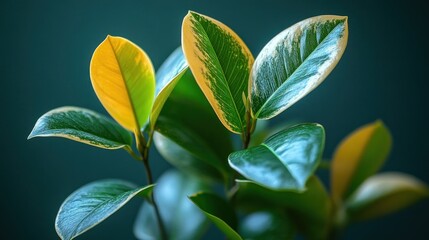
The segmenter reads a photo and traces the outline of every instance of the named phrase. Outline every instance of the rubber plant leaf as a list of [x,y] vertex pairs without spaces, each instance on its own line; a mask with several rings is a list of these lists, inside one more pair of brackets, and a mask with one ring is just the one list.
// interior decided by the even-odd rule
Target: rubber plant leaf
[[160,117],[158,121],[154,138],[155,145],[160,154],[169,162],[184,172],[193,173],[197,174],[203,178],[219,180],[226,179],[227,169],[212,147],[196,132],[192,129],[178,122],[162,117]]
[[155,90],[155,76],[152,64],[146,53],[133,43],[126,39],[119,37],[108,36],[96,49],[92,57],[90,65],[90,73],[92,85],[98,98],[104,107],[115,120],[125,128],[135,133],[140,132],[142,127],[146,124],[153,105]]
[[83,108],[66,106],[54,109],[41,116],[37,121],[32,131],[28,137],[28,139],[36,137],[62,137],[97,147],[107,149],[117,149],[124,148],[129,150],[131,149],[132,139],[130,133],[114,121],[96,112]]
[[181,46],[179,47],[166,59],[159,69],[156,74],[156,95],[153,107],[150,116],[150,126],[153,131],[157,119],[165,103],[173,90],[188,68],[188,65],[184,57]]
[[339,144],[334,154],[331,166],[331,183],[332,195],[337,202],[347,199],[359,186],[363,182],[378,171],[385,161],[391,149],[392,141],[390,132],[381,121],[376,121],[376,122],[368,124],[354,131]]
[[142,187],[137,187],[133,184],[122,180],[110,179],[108,180],[100,180],[86,185],[80,188],[73,193],[65,200],[60,208],[55,221],[56,230],[61,239],[66,240],[73,239],[92,228],[113,214],[133,198],[138,195],[148,198],[152,191],[153,185]]
[[304,191],[307,180],[314,172],[318,165],[324,148],[325,134],[323,127],[318,124],[300,124],[281,131],[267,139],[263,144],[243,150],[235,152],[229,155],[229,162],[230,166],[246,178],[255,182],[265,187],[277,190],[285,190]]
[[288,28],[273,38],[261,51],[256,59],[251,72],[250,96],[252,112],[255,118],[262,119],[269,119],[281,113],[310,92],[320,84],[326,78],[336,65],[340,59],[347,45],[348,33],[347,17],[341,16],[324,15],[310,18],[302,21]]
[[194,204],[199,207],[202,212],[226,235],[227,239],[232,240],[243,240],[239,234],[233,229],[237,229],[237,219],[234,213],[234,209],[223,199],[216,195],[212,193],[200,192],[189,197]]
[[427,186],[419,180],[412,176],[406,174],[390,172],[391,173],[383,173],[375,175],[367,179],[346,202],[346,209],[348,217],[351,221],[360,221],[378,217],[400,210],[418,201],[429,197],[429,190]]
[[182,28],[182,44],[185,56],[199,86],[207,98],[222,124],[230,131],[239,134],[244,132],[246,127],[246,110],[242,95],[248,92],[248,84],[250,71],[254,60],[250,51],[242,40],[232,30],[222,23],[209,17],[191,11],[184,17]]
[[166,102],[160,115],[155,129],[156,131],[153,139],[156,147],[161,155],[170,163],[182,171],[191,174],[196,174],[203,178],[220,181],[219,180],[225,179],[226,175],[231,172],[227,162],[227,157],[233,150],[230,134],[222,125],[203,94],[196,83],[189,70],[184,75],[175,88]]

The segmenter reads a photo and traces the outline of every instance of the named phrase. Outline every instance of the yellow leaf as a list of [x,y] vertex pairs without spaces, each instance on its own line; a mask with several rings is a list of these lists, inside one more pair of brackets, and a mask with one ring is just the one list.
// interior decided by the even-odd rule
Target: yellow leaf
[[136,45],[128,40],[120,37],[108,36],[96,49],[91,60],[90,69],[90,73],[92,84],[97,96],[104,107],[115,120],[125,128],[134,132],[139,132],[147,121],[153,104],[155,92],[155,73],[151,62],[147,54]]
[[376,121],[376,122],[363,126],[352,133],[341,142],[337,148],[332,161],[331,177],[332,191],[333,196],[336,201],[342,201],[352,194],[359,186],[364,181],[379,170],[389,153],[391,148],[391,136],[388,130],[381,121]]

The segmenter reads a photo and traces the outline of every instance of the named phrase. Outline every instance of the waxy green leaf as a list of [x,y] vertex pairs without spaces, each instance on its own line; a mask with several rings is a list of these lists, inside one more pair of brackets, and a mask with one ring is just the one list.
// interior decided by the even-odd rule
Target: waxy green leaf
[[397,211],[425,198],[429,197],[429,190],[427,186],[419,180],[412,176],[401,173],[381,173],[373,176],[367,179],[346,202],[346,209],[349,220],[354,221],[359,221],[379,217]]
[[229,240],[242,240],[241,236],[234,230],[237,226],[237,221],[234,210],[225,200],[214,194],[210,193],[201,192],[196,194],[189,197],[195,205],[197,205],[210,220],[224,233]]
[[291,240],[294,238],[295,230],[293,224],[287,215],[276,212],[261,211],[259,212],[255,212],[245,217],[242,221],[239,228],[240,232],[244,239],[259,240]]
[[261,185],[270,188],[280,190],[288,190],[303,191],[307,180],[313,173],[316,169],[321,158],[324,146],[325,134],[323,127],[317,124],[300,124],[282,131],[268,138],[263,144],[243,150],[235,152],[229,155],[229,163],[231,167],[248,179],[252,180]]
[[298,124],[300,122],[294,121],[287,121],[273,126],[269,125],[269,120],[258,120],[250,141],[249,146],[256,146],[261,144],[271,136],[280,131]]
[[65,200],[60,208],[55,221],[56,230],[61,239],[66,240],[73,239],[95,226],[110,216],[118,210],[134,197],[138,195],[145,197],[149,197],[152,191],[153,185],[142,187],[137,187],[133,184],[122,180],[100,180],[86,185],[80,188],[73,193]]
[[62,137],[94,146],[106,149],[116,149],[123,148],[131,150],[132,138],[129,132],[112,120],[102,115],[87,109],[76,107],[60,107],[47,112],[38,119],[32,131],[28,137],[28,139],[36,137]]
[[230,131],[237,133],[244,133],[246,126],[246,121],[245,117],[246,111],[242,96],[248,92],[248,81],[251,68],[254,60],[250,51],[236,33],[220,22],[209,17],[194,12],[190,12],[184,17],[182,28],[182,44],[185,56],[199,86],[202,90],[223,125]]
[[383,164],[387,157],[390,151],[392,143],[391,134],[382,121],[377,121],[366,125],[356,130],[344,139],[338,146],[334,154],[331,166],[331,182],[332,194],[335,200],[339,202],[348,197],[359,187],[359,185],[369,177],[377,172]]
[[167,99],[170,95],[173,90],[188,68],[188,65],[184,57],[181,46],[179,47],[169,56],[161,66],[158,71],[156,75],[156,95],[155,100],[150,116],[150,126],[153,130],[155,125],[158,117]]
[[197,174],[201,177],[219,180],[223,179],[230,170],[226,160],[229,153],[232,152],[232,145],[229,132],[224,128],[217,118],[201,91],[196,84],[190,72],[187,72],[180,81],[165,104],[159,118],[154,136],[154,143],[161,155],[169,162],[184,172]]
[[198,134],[185,126],[179,123],[163,118],[159,118],[157,125],[157,131],[154,135],[154,142],[160,154],[173,165],[186,172],[196,173],[202,177],[207,177],[211,179],[222,179],[227,170],[222,164],[221,160],[217,157],[216,153],[209,146]]
[[255,118],[264,119],[272,118],[291,106],[314,89],[324,80],[337,64],[343,53],[347,44],[348,34],[347,17],[326,15],[324,16],[313,17],[300,22],[283,31],[271,40],[262,50],[256,59],[252,69],[251,78],[250,98],[252,111]]
[[287,210],[294,222],[297,228],[304,234],[310,237],[310,239],[323,239],[327,233],[330,219],[331,207],[331,203],[330,198],[323,185],[317,177],[313,176],[307,181],[306,190],[302,192],[286,191],[278,191],[262,187],[254,182],[246,180],[237,180],[239,188],[235,196],[235,200],[238,206],[248,210],[255,211],[267,209],[272,209],[278,211],[279,208]]
[[95,50],[90,63],[90,74],[93,87],[97,96],[104,107],[115,120],[125,128],[137,134],[140,134],[141,129],[147,122],[152,108],[155,92],[155,73],[151,62],[146,53],[133,43],[126,39],[119,37],[108,36]]
[[[207,191],[209,187],[199,179],[176,171],[170,170],[162,175],[158,181],[157,185],[154,190],[154,197],[158,205],[167,233],[169,240],[180,240],[199,239],[208,225],[208,220],[200,210],[188,199],[188,195],[194,194],[195,192],[203,190]],[[137,238],[143,240],[159,240],[161,237],[154,210],[151,204],[145,202],[142,206],[134,225],[134,233]]]

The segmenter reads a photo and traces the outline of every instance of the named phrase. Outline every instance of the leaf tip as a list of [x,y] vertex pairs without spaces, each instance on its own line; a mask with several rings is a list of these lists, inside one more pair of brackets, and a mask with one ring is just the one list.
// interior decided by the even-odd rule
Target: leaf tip
[[27,140],[29,140],[37,136],[36,135],[34,132],[35,132],[34,128],[27,137]]
[[[40,130],[41,130],[39,125],[40,121],[40,118],[39,118],[36,123],[35,125],[28,136],[27,135],[27,140],[29,140],[36,137],[40,136],[41,132]],[[43,117],[42,115],[41,119]]]
[[197,192],[187,196],[192,202],[193,200],[194,199],[198,197],[198,196],[204,194],[202,193],[204,192],[200,191],[198,192]]
[[379,129],[383,129],[381,130],[384,131],[387,137],[387,139],[390,143],[389,144],[391,145],[393,140],[392,139],[392,135],[389,129],[386,125],[381,119],[377,119],[374,123],[374,127]]
[[29,140],[35,137],[34,133],[33,135],[33,130],[27,137],[27,140]]

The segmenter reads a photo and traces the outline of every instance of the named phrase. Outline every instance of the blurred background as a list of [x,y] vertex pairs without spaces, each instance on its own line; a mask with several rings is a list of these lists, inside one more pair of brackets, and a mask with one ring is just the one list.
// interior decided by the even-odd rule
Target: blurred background
[[[324,157],[330,158],[338,142],[350,132],[362,125],[381,118],[390,129],[394,139],[393,150],[382,171],[400,171],[412,174],[429,184],[428,134],[429,127],[425,113],[429,108],[427,71],[428,65],[427,22],[428,10],[423,1],[360,1],[216,0],[166,0],[162,1],[130,0],[115,1],[105,0],[78,0],[50,1],[10,0],[0,2],[1,48],[0,68],[2,74],[1,100],[3,109],[1,116],[2,135],[0,173],[1,239],[58,239],[54,227],[54,220],[60,204],[72,191],[91,181],[106,178],[122,178],[144,185],[145,181],[143,166],[129,157],[125,151],[109,151],[58,138],[46,138],[27,141],[26,139],[39,116],[53,108],[66,105],[80,106],[107,114],[93,92],[89,77],[89,61],[94,50],[107,34],[123,36],[136,43],[148,53],[156,69],[180,43],[180,32],[182,19],[190,9],[222,21],[241,36],[255,56],[270,39],[289,26],[308,17],[325,14],[349,15],[349,40],[347,49],[338,65],[322,85],[279,117],[275,121],[296,120],[321,123],[327,130],[327,141]],[[388,217],[352,226],[344,235],[345,239],[427,239],[429,232],[426,222],[429,211],[429,200]],[[112,217],[78,239],[133,239],[132,226],[140,201],[134,200]],[[151,162],[157,177],[170,165],[153,153]]]

